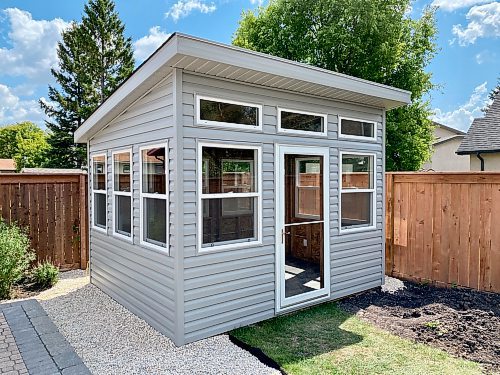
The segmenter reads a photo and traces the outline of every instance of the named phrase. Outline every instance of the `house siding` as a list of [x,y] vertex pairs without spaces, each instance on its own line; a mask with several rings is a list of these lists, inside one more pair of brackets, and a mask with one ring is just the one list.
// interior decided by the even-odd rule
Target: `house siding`
[[[330,156],[329,170],[330,184],[330,222],[331,300],[381,285],[383,281],[383,147],[382,110],[274,90],[191,74],[183,73],[182,108],[183,142],[182,146],[184,195],[184,341],[189,342],[268,318],[276,315],[275,244],[275,143],[328,147]],[[196,171],[197,144],[200,140],[255,145],[262,147],[262,245],[252,246],[242,249],[199,253],[197,249],[197,198]],[[339,233],[339,151],[371,152],[376,154],[376,205],[376,229],[355,233]],[[195,94],[254,103],[263,105],[263,131],[230,129],[214,126],[195,125]],[[328,114],[328,137],[307,136],[277,133],[277,107]],[[346,117],[355,117],[377,122],[377,142],[355,141],[338,138],[338,115]]]
[[[176,149],[174,140],[173,99],[173,75],[169,75],[120,115],[112,121],[90,140],[89,145],[90,156],[97,154],[107,153],[107,234],[91,228],[90,233],[90,258],[91,282],[128,309],[145,320],[160,332],[173,339],[175,332],[175,303],[174,260],[172,256],[175,252],[176,217],[174,199]],[[164,251],[150,249],[140,245],[140,232],[139,149],[142,145],[168,143],[169,162],[169,206],[170,256]],[[112,152],[131,148],[133,181],[132,189],[133,219],[133,242],[113,236],[112,188]],[[89,173],[89,186],[92,186],[92,174]],[[90,206],[92,203],[92,194],[90,194]],[[91,224],[93,219],[91,212],[90,216]]]

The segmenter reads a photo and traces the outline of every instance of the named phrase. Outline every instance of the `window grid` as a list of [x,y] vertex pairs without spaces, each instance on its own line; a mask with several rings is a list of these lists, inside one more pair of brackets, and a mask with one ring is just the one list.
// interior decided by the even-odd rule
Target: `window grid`
[[[199,142],[198,147],[197,166],[198,170],[197,174],[198,184],[198,252],[202,253],[206,252],[235,249],[258,245],[262,243],[262,194],[261,157],[262,151],[261,147],[248,145],[242,145],[230,143],[223,143]],[[255,212],[255,240],[230,243],[215,244],[212,246],[203,246],[203,210],[204,202],[216,198],[248,198],[246,197],[255,198],[257,202]],[[203,159],[203,147],[235,149],[247,149],[256,151],[255,173],[255,192],[241,193],[203,193],[203,171],[202,167],[205,162]]]
[[[168,146],[168,142],[160,144],[150,144],[139,147],[139,188],[140,210],[140,244],[145,247],[169,253],[169,202],[168,198],[169,190],[169,175],[168,164],[169,160],[168,153],[169,151]],[[165,194],[157,193],[151,193],[143,192],[143,150],[150,150],[156,148],[165,148]],[[148,241],[145,237],[145,230],[147,229],[144,223],[144,203],[147,198],[152,199],[165,200],[166,212],[166,216],[165,220],[166,226],[165,230],[166,232],[166,241],[165,246]]]
[[[339,230],[341,234],[348,233],[372,230],[376,228],[376,176],[376,154],[372,153],[341,151],[339,155],[339,162],[340,166],[339,175]],[[352,193],[371,193],[371,221],[370,225],[363,225],[348,227],[342,227],[342,194],[351,194]],[[371,188],[362,189],[356,188],[343,188],[343,155],[349,155],[370,157],[372,162],[372,170],[370,176]]]
[[[132,198],[133,180],[132,149],[125,149],[123,150],[112,151],[112,195],[113,203],[113,235],[120,238],[133,242],[133,205]],[[123,154],[128,152],[129,156],[129,191],[128,192],[116,190],[115,183],[115,155]],[[117,231],[116,224],[116,216],[119,212],[118,213],[116,202],[118,196],[126,196],[130,198],[130,204],[131,208],[130,217],[131,222],[130,225],[130,235],[126,235]]]

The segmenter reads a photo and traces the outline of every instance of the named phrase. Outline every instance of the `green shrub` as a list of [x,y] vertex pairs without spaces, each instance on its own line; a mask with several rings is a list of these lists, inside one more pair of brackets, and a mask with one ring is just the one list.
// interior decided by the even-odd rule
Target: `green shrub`
[[28,268],[31,261],[35,260],[35,255],[30,246],[30,240],[26,232],[14,223],[7,225],[0,217],[0,299],[9,297],[12,284],[20,279]]
[[59,270],[57,266],[53,265],[50,261],[47,260],[41,263],[38,263],[36,267],[35,266],[31,272],[33,281],[38,285],[44,287],[48,287],[52,286],[56,284],[59,278]]

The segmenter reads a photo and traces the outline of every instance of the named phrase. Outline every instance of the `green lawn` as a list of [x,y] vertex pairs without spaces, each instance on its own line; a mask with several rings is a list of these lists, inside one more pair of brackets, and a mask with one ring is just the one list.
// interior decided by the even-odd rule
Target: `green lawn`
[[289,315],[276,318],[232,331],[231,335],[249,345],[260,349],[268,356],[274,360],[289,374],[420,374],[424,375],[437,374],[482,374],[480,366],[472,362],[455,358],[441,350],[398,337],[375,327],[339,309],[335,303],[328,303]]

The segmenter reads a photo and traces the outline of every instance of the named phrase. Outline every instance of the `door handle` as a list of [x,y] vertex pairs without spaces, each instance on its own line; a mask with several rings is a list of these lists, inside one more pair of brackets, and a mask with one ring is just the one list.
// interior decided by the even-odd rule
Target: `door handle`
[[291,232],[286,232],[285,229],[282,229],[281,233],[282,235],[281,234],[282,240],[282,245],[284,242],[285,235],[291,235]]

